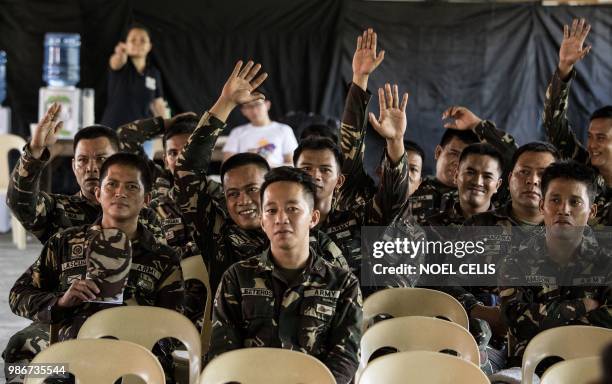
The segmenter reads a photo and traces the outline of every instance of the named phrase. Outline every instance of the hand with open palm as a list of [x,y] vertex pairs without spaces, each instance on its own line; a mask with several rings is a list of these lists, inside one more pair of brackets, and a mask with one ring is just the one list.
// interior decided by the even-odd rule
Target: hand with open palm
[[571,29],[566,25],[564,25],[564,31],[563,40],[559,52],[559,68],[560,74],[563,79],[567,79],[572,70],[574,65],[585,57],[590,51],[592,46],[590,45],[585,46],[585,41],[590,31],[591,27],[584,18],[580,19],[574,19],[572,23]]
[[63,125],[63,121],[59,120],[61,109],[61,105],[57,103],[53,103],[49,108],[34,130],[33,132],[31,141],[29,145],[31,154],[35,158],[40,158],[45,148],[51,149],[51,147],[58,141],[58,133],[61,129]]
[[372,126],[381,136],[387,140],[387,152],[391,160],[397,162],[404,152],[403,140],[406,129],[407,121],[405,112],[409,97],[408,93],[404,93],[400,104],[398,88],[396,84],[392,86],[387,82],[384,91],[380,87],[378,91],[380,114],[378,120],[373,113],[369,112],[369,120]]
[[353,82],[365,91],[367,88],[367,84],[369,76],[382,62],[384,58],[385,51],[381,50],[377,55],[377,35],[371,27],[368,30],[364,31],[362,35],[357,38],[357,46],[354,54],[352,63],[353,75]]

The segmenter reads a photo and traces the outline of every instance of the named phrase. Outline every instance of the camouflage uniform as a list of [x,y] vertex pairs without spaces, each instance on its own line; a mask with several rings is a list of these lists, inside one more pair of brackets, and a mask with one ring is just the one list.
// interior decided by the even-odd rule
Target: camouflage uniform
[[[214,146],[218,136],[224,129],[225,123],[206,112],[180,155],[175,172],[174,198],[182,213],[185,223],[202,252],[209,271],[211,290],[216,290],[222,275],[232,264],[262,253],[269,245],[268,239],[261,229],[248,230],[241,228],[233,222],[227,211],[224,198],[219,192],[219,184],[207,178],[207,171]],[[322,252],[323,257],[339,266],[346,266],[346,262],[338,247],[322,234],[312,231],[312,237],[319,243],[314,247]]]
[[[408,165],[405,153],[396,164],[392,164],[386,154],[382,164],[383,172],[380,184],[374,196],[367,201],[356,201],[352,203],[336,200],[325,221],[319,224],[318,229],[324,232],[341,248],[351,270],[356,276],[360,276],[362,258],[361,239],[361,226],[385,226],[391,224],[406,198],[408,187]],[[365,123],[366,109],[369,98],[368,94],[352,83],[347,97],[341,125],[341,139],[346,162],[342,172],[348,172],[346,181],[347,189],[343,198],[348,198],[346,194],[362,194],[359,190],[361,180],[359,176],[360,172],[364,173],[361,157],[363,149],[363,140],[365,136]]]
[[[500,273],[500,277],[502,314],[509,329],[510,335],[516,340],[516,344],[509,354],[520,366],[521,357],[528,342],[537,334],[546,329],[560,326],[581,324],[612,328],[612,300],[611,255],[609,249],[600,246],[588,227],[583,240],[579,247],[576,262],[572,262],[565,267],[561,267],[549,258],[544,234],[532,238],[523,243],[518,250],[505,258]],[[606,275],[601,276],[608,285],[598,286],[559,285],[553,279],[557,276],[564,276],[569,271],[576,278],[592,278],[598,273]],[[535,277],[543,281],[549,281],[539,286],[516,286],[519,282],[529,276]],[[602,305],[597,309],[587,313],[582,301],[585,297],[595,299]]]
[[[49,335],[49,324],[58,324],[58,341],[76,338],[81,326],[87,318],[96,312],[114,305],[108,304],[86,302],[71,308],[61,308],[57,306],[58,299],[68,290],[74,280],[84,278],[88,270],[89,255],[94,252],[110,259],[125,258],[130,262],[126,285],[123,292],[123,302],[128,305],[141,305],[165,307],[182,313],[184,295],[183,282],[178,257],[171,248],[158,242],[150,231],[140,224],[137,238],[130,242],[124,233],[116,229],[102,229],[98,222],[92,225],[70,228],[54,235],[45,245],[40,256],[30,268],[17,280],[10,292],[9,303],[13,312],[18,315],[35,321],[32,325],[11,338],[3,355],[6,363],[30,361],[36,353],[48,345]],[[162,344],[163,364],[171,366],[171,358],[168,344]],[[13,377],[10,382],[20,382],[20,377]]]
[[[100,205],[85,198],[80,192],[72,196],[48,193],[40,191],[40,180],[43,169],[50,157],[50,152],[45,148],[40,159],[33,158],[28,144],[13,171],[7,193],[7,204],[15,216],[26,229],[39,239],[44,245],[54,234],[71,227],[92,224],[102,213]],[[158,241],[165,241],[155,213],[145,208],[140,213],[139,222],[153,232]]]
[[[562,158],[571,159],[575,160],[584,164],[590,165],[590,157],[588,151],[576,136],[567,118],[569,92],[571,83],[576,74],[576,70],[574,69],[569,80],[566,82],[561,79],[558,70],[556,70],[546,91],[543,118],[543,123],[549,141],[556,146],[560,153]],[[600,192],[597,196],[594,201],[597,205],[597,210],[596,217],[589,221],[589,225],[593,227],[606,226],[612,226],[612,188],[606,185],[605,181],[600,174],[598,181]],[[597,168],[593,168],[597,173]]]
[[224,274],[221,286],[217,292],[213,313],[213,324],[210,353],[211,358],[228,351],[246,347],[274,347],[300,351],[319,358],[332,372],[338,383],[351,383],[357,367],[362,323],[362,300],[357,279],[348,271],[331,265],[318,256],[312,247],[307,267],[292,284],[288,283],[273,261],[269,250],[256,257],[235,264]]

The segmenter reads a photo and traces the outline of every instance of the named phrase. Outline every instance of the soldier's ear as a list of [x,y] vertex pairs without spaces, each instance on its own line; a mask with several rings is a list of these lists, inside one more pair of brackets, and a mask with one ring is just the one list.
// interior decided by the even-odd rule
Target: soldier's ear
[[593,203],[590,208],[589,219],[589,220],[594,219],[597,213],[597,204],[595,203]]
[[[99,204],[100,203],[101,203],[100,195],[101,191],[100,187],[96,186],[94,192],[95,197]],[[73,162],[74,164],[74,160],[73,158]]]
[[341,175],[339,176],[335,187],[336,191],[336,192],[341,188],[345,181],[345,176],[343,174],[339,174]]
[[545,196],[542,196],[539,202],[539,209],[540,213],[543,213],[544,212],[544,208]]
[[440,156],[443,149],[440,145],[437,145],[434,152],[434,159],[437,161]]
[[316,209],[313,209],[311,215],[311,221],[309,225],[310,230],[311,229],[315,227],[319,222],[320,218],[320,211]]
[[143,206],[147,208],[151,201],[151,194],[152,193],[148,192],[146,194],[145,192]]

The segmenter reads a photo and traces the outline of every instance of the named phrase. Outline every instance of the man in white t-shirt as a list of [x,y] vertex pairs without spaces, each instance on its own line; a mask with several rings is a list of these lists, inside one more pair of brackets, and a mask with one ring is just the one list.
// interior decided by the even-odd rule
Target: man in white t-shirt
[[246,152],[256,153],[264,157],[272,167],[290,164],[292,163],[293,152],[297,146],[297,141],[293,132],[292,128],[287,125],[276,122],[270,120],[268,113],[271,103],[267,100],[256,100],[241,106],[241,112],[251,123],[236,127],[232,130],[223,149],[224,160],[237,153]]

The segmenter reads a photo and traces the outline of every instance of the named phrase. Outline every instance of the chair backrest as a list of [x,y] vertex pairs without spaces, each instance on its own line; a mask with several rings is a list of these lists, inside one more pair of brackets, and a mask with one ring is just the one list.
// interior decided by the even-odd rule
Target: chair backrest
[[95,339],[109,336],[139,344],[149,350],[161,339],[171,337],[178,339],[186,346],[189,357],[189,384],[196,384],[201,368],[201,344],[199,335],[196,328],[189,319],[177,312],[164,308],[145,306],[124,306],[102,310],[89,317],[82,326],[78,335],[79,339]]
[[536,335],[529,343],[524,352],[522,364],[522,383],[532,383],[536,367],[544,358],[549,357],[557,356],[565,360],[580,358],[585,357],[598,356],[608,344],[612,343],[612,329],[590,326],[576,325],[552,328],[544,331]]
[[[126,375],[135,375],[148,384],[161,384],[165,383],[164,371],[156,357],[144,347],[127,341],[101,339],[97,340],[71,340],[57,343],[42,351],[33,359],[32,363],[57,364],[67,364],[67,370],[75,376],[77,383],[105,383],[112,384],[119,378]],[[35,384],[44,383],[45,377],[26,377],[25,384]]]
[[489,384],[489,380],[479,367],[467,361],[450,355],[426,351],[412,351],[391,354],[377,358],[368,365],[361,376],[357,384],[403,384],[408,383],[431,384]]
[[388,314],[394,317],[411,316],[418,316],[439,317],[447,319],[462,326],[466,329],[469,329],[469,322],[467,313],[460,303],[453,297],[443,292],[435,290],[423,288],[389,288],[375,293],[368,297],[364,302],[363,307],[364,325],[369,324],[372,318],[379,314]]
[[336,384],[335,379],[327,367],[320,361],[314,357],[297,351],[275,348],[245,348],[227,352],[217,357],[207,364],[200,377],[200,384],[222,384],[230,382],[237,382],[244,384]]
[[540,384],[590,384],[598,382],[602,379],[603,372],[602,365],[602,361],[599,356],[590,357],[568,360],[555,364],[546,371],[543,376]]
[[207,292],[204,310],[202,330],[200,335],[203,355],[208,352],[212,327],[212,320],[211,316],[212,304],[212,298],[215,293],[211,291],[208,271],[202,257],[198,255],[181,260],[181,266],[184,281],[194,279],[203,283]]
[[23,148],[26,144],[25,140],[19,136],[11,134],[0,134],[0,189],[7,189],[10,178],[10,172],[8,160],[8,153],[12,150],[18,150],[21,152]]

